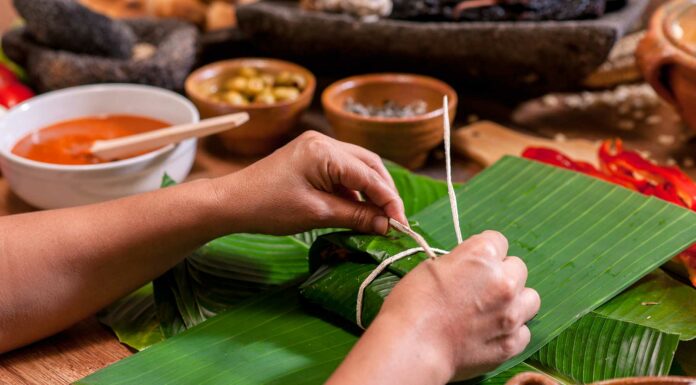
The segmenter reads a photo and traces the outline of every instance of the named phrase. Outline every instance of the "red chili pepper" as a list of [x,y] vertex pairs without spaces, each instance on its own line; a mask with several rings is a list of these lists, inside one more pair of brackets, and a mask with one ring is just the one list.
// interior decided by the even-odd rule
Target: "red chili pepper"
[[612,151],[612,141],[605,141],[600,148],[599,156],[603,172],[613,176],[623,176],[634,180],[643,186],[638,190],[646,193],[650,191],[655,192],[648,195],[655,195],[672,202],[691,209],[696,209],[696,184],[684,173],[678,167],[667,167],[657,165],[645,159],[636,152],[623,150],[622,142],[617,139],[614,143]]
[[21,83],[14,73],[5,66],[0,63],[0,104],[6,108],[10,108],[34,96],[34,94],[30,88]]
[[4,87],[7,84],[12,84],[10,83],[18,82],[18,78],[16,76],[10,69],[5,66],[1,64],[0,65],[0,88]]
[[632,184],[622,180],[619,178],[612,178],[598,170],[591,164],[586,162],[572,160],[563,154],[553,149],[538,147],[529,147],[524,150],[522,156],[525,158],[535,160],[567,169],[580,172],[613,183],[618,184],[630,189],[637,190]]
[[[644,158],[636,152],[624,150],[621,141],[617,139],[616,141],[605,141],[600,147],[598,155],[600,164],[599,170],[589,163],[572,160],[561,153],[552,149],[532,147],[526,149],[521,156],[534,160],[575,171],[584,173],[625,187],[696,211],[696,183],[677,167],[670,167],[660,166]],[[693,285],[696,286],[696,244],[681,253],[675,258],[682,261],[686,267]]]
[[16,82],[0,88],[0,104],[7,108],[10,108],[34,96],[34,93],[26,86],[18,82]]
[[690,278],[692,285],[696,287],[696,245],[693,246],[679,254],[678,259],[682,261],[682,262],[686,268]]

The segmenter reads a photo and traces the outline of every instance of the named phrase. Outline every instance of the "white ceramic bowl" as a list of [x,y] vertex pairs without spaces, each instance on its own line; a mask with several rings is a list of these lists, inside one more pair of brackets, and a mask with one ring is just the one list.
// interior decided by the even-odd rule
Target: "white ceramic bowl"
[[0,167],[12,190],[27,203],[39,208],[59,208],[94,203],[122,197],[159,188],[164,172],[177,181],[182,181],[188,174],[194,161],[196,150],[196,139],[190,139],[173,146],[169,146],[135,157],[114,162],[91,165],[60,165],[34,161],[12,154],[11,150],[18,141],[28,133],[61,121],[88,116],[108,114],[124,114],[145,116],[176,124],[197,122],[199,118],[196,108],[185,98],[173,92],[149,86],[125,84],[105,84],[75,87],[49,93],[36,97],[13,108],[0,117]]

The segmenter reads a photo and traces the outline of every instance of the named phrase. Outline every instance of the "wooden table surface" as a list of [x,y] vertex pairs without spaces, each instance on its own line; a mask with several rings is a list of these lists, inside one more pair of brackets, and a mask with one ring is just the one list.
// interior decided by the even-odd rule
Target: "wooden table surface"
[[[54,336],[15,351],[0,355],[0,384],[66,384],[72,382],[134,353],[120,344],[112,333],[92,316],[69,329]],[[576,112],[569,114],[563,110],[548,114],[541,119],[536,115],[529,119],[528,129],[552,136],[560,132],[570,137],[584,137],[595,138],[619,135],[600,126],[592,132],[587,127],[596,127],[596,116],[605,116],[603,112],[584,111],[580,115]],[[190,178],[213,177],[229,173],[248,165],[254,159],[237,159],[225,155],[210,140],[207,145],[201,145]],[[672,134],[682,131],[681,125],[672,123],[654,132],[655,128],[646,130],[636,129],[635,133],[648,133],[644,135],[621,135],[637,147],[654,151],[659,161],[677,155],[681,150],[693,154],[693,143],[689,143],[687,138],[669,148],[655,145],[655,138],[665,132]],[[503,103],[460,95],[460,117],[465,120],[471,113],[509,123],[514,107]],[[7,215],[31,211],[31,207],[24,203],[10,191],[5,180],[0,177],[0,215]],[[481,169],[470,161],[459,158],[455,160],[455,180],[464,181]],[[303,120],[303,127],[324,131],[327,124],[316,107]],[[437,151],[432,155],[427,167],[420,172],[436,177],[443,177],[441,151]],[[0,0],[0,31],[4,30],[13,18],[10,12],[10,0]],[[665,116],[672,116],[673,112],[668,107],[660,106]],[[692,175],[696,175],[696,169],[691,169]],[[612,120],[603,118],[603,123]]]

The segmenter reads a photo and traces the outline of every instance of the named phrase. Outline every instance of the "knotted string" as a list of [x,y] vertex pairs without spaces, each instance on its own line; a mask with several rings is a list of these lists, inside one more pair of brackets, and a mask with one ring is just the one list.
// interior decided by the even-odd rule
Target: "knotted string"
[[[390,218],[389,225],[397,231],[401,232],[411,237],[420,247],[405,250],[384,260],[364,279],[359,288],[357,296],[356,307],[356,323],[360,328],[365,329],[362,322],[362,316],[364,293],[367,287],[389,266],[393,263],[399,260],[420,252],[425,252],[428,257],[432,259],[437,258],[437,254],[441,255],[449,253],[449,251],[430,247],[425,239],[407,225]],[[444,96],[443,103],[443,115],[444,137],[446,172],[446,178],[449,200],[457,243],[461,244],[463,240],[460,227],[457,200],[452,180],[451,163],[451,144],[448,100],[447,96]]]
[[[365,329],[362,323],[362,309],[365,289],[391,264],[399,260],[425,250],[423,247],[417,247],[415,248],[407,249],[384,260],[370,273],[360,285],[357,296],[356,309],[356,320],[357,324],[360,328]],[[438,254],[447,254],[448,251],[435,248],[430,248],[431,252],[434,252]]]

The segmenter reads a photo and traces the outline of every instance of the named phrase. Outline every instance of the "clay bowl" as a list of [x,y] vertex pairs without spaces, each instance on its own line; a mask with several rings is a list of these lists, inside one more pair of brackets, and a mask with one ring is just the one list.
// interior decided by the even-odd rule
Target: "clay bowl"
[[[289,62],[271,59],[251,58],[243,58],[216,62],[200,68],[192,73],[185,82],[186,93],[199,110],[201,117],[205,118],[243,111],[248,112],[250,116],[250,120],[242,126],[218,135],[225,148],[232,153],[245,156],[254,156],[268,154],[285,143],[290,133],[299,120],[302,114],[310,104],[314,93],[316,81],[312,73],[305,68]],[[224,78],[237,73],[241,67],[253,67],[265,73],[276,74],[285,70],[302,75],[306,80],[307,84],[297,99],[269,104],[252,104],[245,106],[237,106],[224,102],[213,100],[203,89],[202,84],[216,78]]]
[[[322,94],[322,104],[327,118],[337,139],[359,145],[375,152],[383,157],[412,169],[422,166],[429,152],[443,140],[443,96],[447,95],[449,99],[448,109],[450,121],[454,120],[457,103],[457,93],[445,83],[430,77],[408,74],[385,73],[355,76],[338,81],[329,86]],[[366,105],[380,105],[386,100],[392,100],[399,104],[405,105],[421,99],[427,104],[427,112],[421,115],[404,118],[371,117],[359,115],[345,110],[344,105],[349,98]]]
[[[655,376],[651,377],[635,377],[615,379],[592,383],[592,385],[692,385],[696,383],[696,378],[690,377],[662,376]],[[505,385],[558,385],[558,383],[550,377],[539,373],[529,372],[524,372],[512,377]]]
[[646,79],[655,89],[659,95],[676,107],[685,121],[692,129],[696,131],[696,0],[678,0],[664,4],[653,14],[648,32],[639,45],[637,52],[638,63]]

